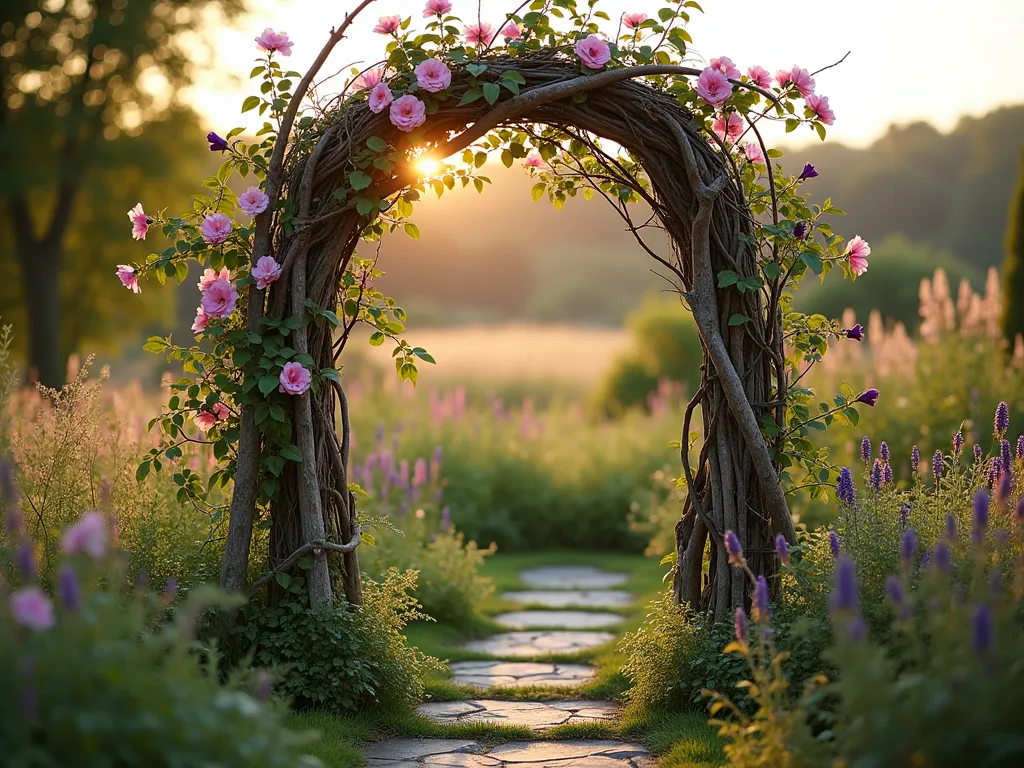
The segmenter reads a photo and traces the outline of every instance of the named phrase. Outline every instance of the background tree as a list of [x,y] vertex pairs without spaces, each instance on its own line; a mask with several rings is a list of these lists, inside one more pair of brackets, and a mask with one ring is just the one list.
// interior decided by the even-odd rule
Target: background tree
[[63,358],[69,348],[62,344],[62,287],[70,273],[81,274],[96,268],[95,262],[75,263],[64,257],[73,222],[104,197],[86,200],[81,192],[90,173],[132,167],[136,158],[112,149],[123,134],[139,136],[147,124],[166,117],[176,105],[176,93],[190,81],[189,59],[181,42],[183,33],[196,32],[205,9],[216,5],[229,17],[243,8],[240,0],[7,0],[0,7],[0,193],[5,221],[21,275],[28,320],[29,362],[42,382],[53,385],[62,382]]
[[1021,153],[1021,175],[1010,208],[1006,237],[1006,253],[1002,270],[1003,288],[1003,331],[1005,338],[1011,341],[1019,334],[1024,334],[1024,151]]

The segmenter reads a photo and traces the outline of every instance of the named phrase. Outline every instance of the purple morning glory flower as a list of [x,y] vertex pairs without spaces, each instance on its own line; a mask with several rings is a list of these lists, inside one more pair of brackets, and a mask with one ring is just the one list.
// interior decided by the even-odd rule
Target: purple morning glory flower
[[769,591],[767,583],[763,575],[759,575],[755,587],[754,599],[752,609],[753,618],[755,622],[762,623],[768,622],[770,618],[769,595]]
[[742,607],[737,607],[735,615],[734,624],[735,634],[738,641],[743,642],[747,642],[749,635],[749,629],[747,616]]
[[860,454],[863,461],[867,462],[871,460],[872,448],[871,443],[869,438],[866,434],[862,439],[861,443]]
[[805,222],[800,221],[795,224],[793,231],[793,237],[798,240],[802,240],[805,238],[807,229]]
[[840,540],[838,535],[835,530],[830,530],[828,535],[830,551],[833,557],[837,558],[840,556],[841,548]]
[[916,550],[917,541],[915,533],[913,529],[907,529],[903,534],[900,547],[900,558],[906,563],[912,563]]
[[849,556],[844,554],[840,557],[836,568],[834,586],[832,597],[832,609],[840,612],[855,611],[858,606],[856,572],[854,562]]
[[208,133],[206,138],[210,145],[209,149],[211,152],[216,151],[226,151],[230,148],[226,139],[213,132]]
[[738,538],[734,531],[728,530],[724,534],[725,547],[729,556],[728,560],[729,564],[738,567],[742,567],[745,563],[742,547]]
[[972,646],[975,652],[982,654],[990,650],[994,642],[994,620],[990,609],[985,603],[976,607],[972,619]]
[[995,432],[1001,437],[1007,431],[1009,424],[1009,410],[1008,405],[1005,401],[1001,401],[997,407],[995,412],[994,423]]
[[880,394],[879,389],[871,388],[859,394],[855,400],[857,402],[873,407],[876,403]]
[[81,601],[81,595],[79,583],[76,575],[73,569],[69,566],[65,564],[60,566],[58,578],[57,590],[61,604],[70,612],[76,611],[80,605]]
[[852,474],[848,467],[843,467],[840,471],[836,488],[836,495],[838,500],[843,503],[849,505],[853,505],[855,498],[855,492]]
[[952,441],[953,453],[954,458],[958,458],[961,454],[964,444],[964,439],[962,431],[958,430],[955,434]]
[[798,178],[801,182],[803,180],[817,177],[819,174],[815,168],[812,163],[806,163],[801,173]]
[[862,341],[865,335],[863,327],[859,322],[851,328],[846,330],[845,334],[847,338],[858,341]]
[[790,561],[789,549],[788,544],[783,534],[777,534],[775,541],[775,545],[776,553],[782,563],[788,565]]

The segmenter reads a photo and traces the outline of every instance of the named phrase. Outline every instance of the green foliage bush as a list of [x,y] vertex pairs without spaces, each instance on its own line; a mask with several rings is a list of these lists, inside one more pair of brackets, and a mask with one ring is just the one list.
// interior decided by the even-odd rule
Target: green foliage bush
[[1012,343],[1018,335],[1024,334],[1024,151],[1021,152],[1020,177],[1010,206],[1005,244],[1005,255],[1002,268],[1002,286],[1003,314],[1001,319],[1002,331],[1005,339]]
[[237,664],[250,659],[255,666],[279,670],[278,691],[294,701],[296,706],[355,712],[374,704],[405,705],[418,701],[423,694],[423,674],[437,663],[406,643],[403,631],[408,622],[426,618],[412,594],[416,584],[416,572],[390,569],[379,583],[367,579],[363,581],[364,605],[357,611],[344,604],[332,609],[310,611],[301,578],[283,580],[293,597],[275,606],[252,605],[243,610],[242,620],[232,631],[231,663]]

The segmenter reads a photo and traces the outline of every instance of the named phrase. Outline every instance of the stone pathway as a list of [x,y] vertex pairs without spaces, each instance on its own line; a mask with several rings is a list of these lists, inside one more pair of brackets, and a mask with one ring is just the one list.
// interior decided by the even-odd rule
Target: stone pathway
[[[504,599],[522,606],[544,606],[552,610],[515,610],[495,617],[496,622],[512,630],[465,643],[465,649],[494,656],[493,660],[452,662],[453,683],[484,689],[534,686],[575,687],[592,680],[597,672],[588,664],[512,660],[573,653],[611,643],[618,635],[603,630],[622,623],[621,615],[605,611],[557,610],[571,608],[622,608],[632,603],[633,595],[611,588],[626,582],[627,574],[609,573],[587,566],[550,566],[522,571],[520,578],[531,590],[504,593]],[[415,768],[422,766],[446,766],[468,768],[648,768],[655,763],[643,746],[606,740],[518,741],[490,747],[477,741],[453,739],[393,739],[372,744],[364,750],[368,767]],[[442,724],[487,723],[529,727],[539,733],[564,725],[613,724],[620,708],[613,702],[570,699],[544,702],[491,699],[422,703],[418,713]]]

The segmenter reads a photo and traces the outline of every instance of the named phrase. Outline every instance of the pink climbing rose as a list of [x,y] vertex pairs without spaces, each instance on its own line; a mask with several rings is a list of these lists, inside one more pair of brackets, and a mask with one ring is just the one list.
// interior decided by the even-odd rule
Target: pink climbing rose
[[68,554],[83,552],[97,560],[103,557],[107,551],[108,539],[105,520],[97,510],[89,510],[83,514],[79,521],[66,529],[61,540],[61,546],[63,551]]
[[207,432],[219,422],[227,418],[230,413],[229,409],[222,403],[219,402],[214,404],[210,410],[199,410],[192,420],[203,433]]
[[850,266],[852,270],[856,275],[860,275],[866,272],[868,268],[868,257],[872,251],[869,244],[859,236],[856,236],[849,241],[845,250],[845,254],[849,259]]
[[736,112],[730,112],[727,117],[723,114],[716,119],[713,124],[713,130],[723,141],[730,142],[734,142],[743,134],[744,128],[744,122],[741,116]]
[[197,313],[191,329],[196,334],[202,333],[207,327],[209,322],[209,318],[201,306],[197,308]]
[[625,13],[622,18],[623,25],[628,29],[637,29],[648,18],[646,14],[640,13]]
[[203,294],[201,307],[207,318],[223,318],[229,316],[234,310],[238,297],[237,291],[232,283],[228,279],[218,278],[209,285]]
[[255,39],[259,48],[268,52],[273,52],[278,51],[284,56],[291,56],[293,43],[288,37],[286,32],[276,32],[269,28],[265,28],[264,32]]
[[611,59],[610,49],[607,42],[593,34],[578,41],[575,46],[575,51],[580,58],[583,65],[588,68],[594,70],[602,69]]
[[724,73],[711,67],[706,67],[698,78],[697,91],[699,96],[713,106],[719,106],[729,99],[733,88]]
[[727,78],[737,80],[741,78],[741,73],[732,60],[728,57],[724,57],[712,58],[709,63],[709,66],[725,74]]
[[759,144],[755,142],[749,142],[742,145],[742,149],[747,160],[753,163],[765,165],[766,161],[764,154]]
[[451,73],[447,66],[438,58],[428,58],[415,67],[414,71],[419,87],[428,92],[433,93],[442,91],[449,87],[451,80]]
[[450,12],[452,7],[451,3],[447,0],[427,0],[423,15],[424,18],[429,18],[436,15],[441,16]]
[[229,235],[232,229],[232,224],[231,220],[227,215],[220,213],[215,213],[207,216],[200,226],[201,233],[206,243],[213,245],[223,243]]
[[393,94],[389,87],[386,83],[381,82],[373,86],[369,94],[368,103],[370,109],[373,113],[378,114],[386,108],[393,102],[394,98]]
[[493,36],[493,27],[488,23],[483,22],[476,24],[472,24],[465,27],[464,32],[467,43],[483,45],[488,45]]
[[268,287],[279,279],[281,275],[281,267],[274,258],[268,255],[260,258],[254,267],[251,272],[251,276],[256,282],[257,288],[262,290]]
[[129,265],[118,265],[116,273],[124,286],[130,290],[137,294],[141,292],[141,288],[139,285],[137,276],[133,267]]
[[253,186],[249,186],[238,198],[239,207],[247,214],[251,216],[255,216],[265,211],[269,203],[269,198],[259,187]]
[[11,593],[9,600],[9,608],[14,621],[18,624],[27,628],[38,631],[48,630],[54,626],[55,620],[52,602],[38,586],[28,586]]
[[311,372],[297,362],[291,362],[284,365],[279,378],[279,391],[283,393],[294,395],[302,395],[310,388],[312,377]]
[[407,132],[414,130],[425,122],[426,112],[424,102],[410,94],[406,94],[393,102],[390,107],[390,121],[401,130]]
[[761,88],[766,89],[771,86],[771,76],[767,69],[760,66],[754,66],[747,69],[747,74],[751,83]]
[[518,39],[521,37],[522,31],[518,24],[510,20],[501,31],[500,34],[506,41]]
[[376,66],[368,69],[355,78],[352,84],[356,91],[372,88],[383,81],[385,70],[385,66]]
[[384,16],[379,18],[377,25],[373,28],[373,32],[380,34],[391,35],[396,33],[401,24],[401,15],[394,15],[392,16]]
[[807,70],[795,65],[789,72],[778,72],[776,76],[781,87],[788,83],[797,87],[802,97],[805,98],[814,93],[815,85],[815,81]]
[[536,149],[531,149],[527,155],[524,162],[527,167],[538,168],[542,168],[544,165],[544,161],[540,152]]
[[833,125],[835,120],[835,113],[829,106],[828,97],[812,94],[807,96],[805,100],[806,106],[813,114],[815,118],[825,125]]
[[150,222],[149,218],[145,213],[141,204],[140,202],[126,214],[132,222],[132,237],[136,240],[145,240]]
[[209,285],[218,279],[229,280],[229,273],[227,268],[222,268],[219,273],[211,269],[206,269],[203,276],[200,279],[197,285],[200,291],[203,292],[209,287]]

